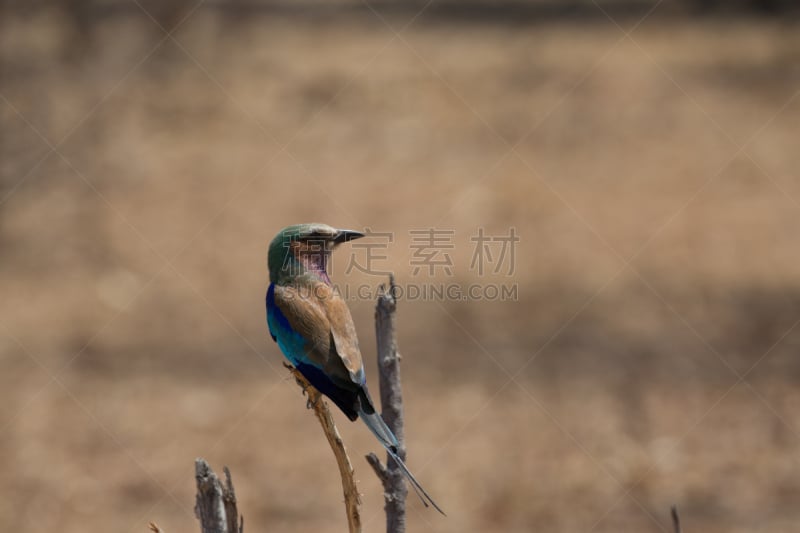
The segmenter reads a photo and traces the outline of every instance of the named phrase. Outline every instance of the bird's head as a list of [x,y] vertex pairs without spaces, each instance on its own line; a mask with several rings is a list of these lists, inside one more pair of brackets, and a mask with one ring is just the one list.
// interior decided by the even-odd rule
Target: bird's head
[[328,261],[333,250],[338,244],[363,237],[363,233],[350,230],[337,229],[325,224],[317,223],[306,223],[286,227],[277,234],[270,244],[268,254],[268,263],[271,283],[284,283],[299,279],[320,279],[330,284],[327,272]]

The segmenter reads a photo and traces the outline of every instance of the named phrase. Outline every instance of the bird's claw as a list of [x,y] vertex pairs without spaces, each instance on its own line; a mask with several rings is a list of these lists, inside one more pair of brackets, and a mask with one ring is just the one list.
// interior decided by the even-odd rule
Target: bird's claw
[[320,400],[321,400],[321,396],[317,394],[317,396],[312,398],[312,397],[313,396],[309,395],[306,405],[307,409],[311,409],[316,410],[317,407]]

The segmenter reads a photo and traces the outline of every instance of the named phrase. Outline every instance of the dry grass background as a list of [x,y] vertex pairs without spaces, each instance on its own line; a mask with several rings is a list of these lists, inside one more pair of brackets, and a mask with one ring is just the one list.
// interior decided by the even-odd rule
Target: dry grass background
[[[404,301],[399,310],[411,466],[450,514],[444,519],[412,503],[410,531],[662,531],[669,527],[668,505],[678,503],[687,529],[706,532],[797,531],[800,520],[800,345],[799,150],[800,35],[795,19],[680,16],[667,4],[637,26],[646,9],[631,15],[610,11],[631,38],[599,12],[587,17],[444,17],[435,5],[396,37],[415,14],[412,9],[344,10],[241,10],[201,6],[168,39],[136,5],[101,4],[88,37],[78,38],[78,26],[57,9],[7,10],[0,27],[2,134],[0,228],[0,467],[0,528],[6,531],[144,531],[151,519],[170,532],[197,530],[192,513],[194,456],[231,466],[248,531],[342,531],[345,526],[338,476],[329,450],[265,330],[266,244],[287,223],[310,220],[396,232],[387,264],[401,283],[430,282],[411,273],[408,229],[455,229],[454,276],[435,281],[519,284],[519,301]],[[477,276],[468,269],[476,228],[503,234],[513,225],[521,236],[513,278]],[[376,447],[363,427],[340,421],[362,485],[367,532],[383,526],[380,486],[361,457]],[[372,300],[350,301],[373,381]],[[382,278],[346,272],[339,260],[333,279],[376,287]],[[157,14],[169,29],[188,12]]]

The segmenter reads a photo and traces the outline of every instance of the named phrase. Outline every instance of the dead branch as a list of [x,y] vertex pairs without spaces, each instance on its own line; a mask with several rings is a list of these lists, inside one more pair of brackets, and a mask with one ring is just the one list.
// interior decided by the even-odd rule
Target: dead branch
[[680,520],[678,512],[676,505],[671,505],[671,515],[673,524],[674,532],[677,533],[681,533],[681,527]]
[[225,485],[222,484],[207,462],[202,458],[196,458],[195,465],[197,490],[195,512],[200,521],[202,533],[243,533],[243,518],[239,518],[236,499],[230,473],[227,467],[224,468],[226,479]]
[[[400,374],[400,356],[398,352],[395,329],[396,293],[394,276],[390,275],[388,291],[386,286],[381,285],[375,312],[375,320],[380,394],[382,409],[381,415],[398,440],[398,456],[405,462],[406,454],[404,442],[403,403]],[[387,467],[383,466],[376,454],[368,454],[367,460],[383,485],[384,493],[387,533],[404,533],[406,526],[406,501],[408,490],[401,470],[392,458],[387,453]]]
[[360,496],[355,481],[353,469],[341,437],[335,425],[329,409],[320,392],[316,389],[293,367],[287,364],[286,367],[290,369],[298,384],[302,388],[308,399],[308,406],[313,409],[331,448],[335,456],[341,477],[349,529],[350,533],[361,533],[360,509]]

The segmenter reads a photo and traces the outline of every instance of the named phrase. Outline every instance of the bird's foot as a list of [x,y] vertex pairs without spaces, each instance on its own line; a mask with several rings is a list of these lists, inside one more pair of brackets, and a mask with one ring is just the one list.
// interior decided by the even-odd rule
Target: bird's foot
[[308,394],[307,405],[306,404],[307,409],[311,409],[316,410],[318,405],[322,398],[321,394],[318,393],[314,394]]
[[295,367],[285,362],[284,361],[283,366],[289,370],[295,379],[296,383],[301,387],[303,395],[307,395],[308,389],[310,385]]

